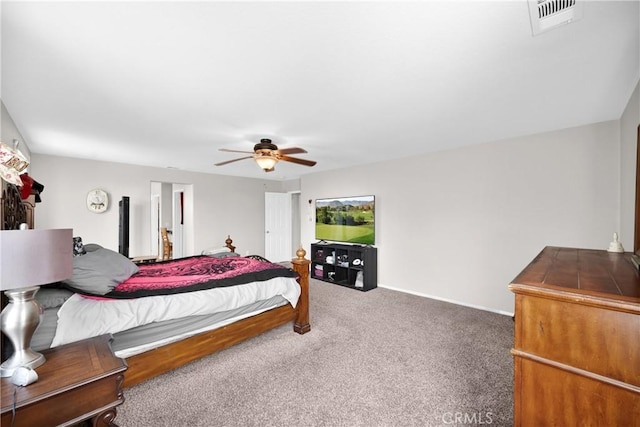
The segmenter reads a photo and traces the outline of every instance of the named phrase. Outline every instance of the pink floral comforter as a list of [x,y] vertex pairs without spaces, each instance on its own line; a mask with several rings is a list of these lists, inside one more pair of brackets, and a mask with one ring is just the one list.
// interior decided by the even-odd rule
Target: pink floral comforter
[[180,259],[160,262],[153,264],[144,264],[139,266],[139,272],[117,286],[103,297],[108,298],[135,298],[159,295],[167,295],[179,293],[197,291],[219,287],[225,287],[255,282],[265,281],[277,277],[297,278],[297,274],[293,271],[280,265],[248,257],[236,257],[218,258],[206,256],[194,256]]

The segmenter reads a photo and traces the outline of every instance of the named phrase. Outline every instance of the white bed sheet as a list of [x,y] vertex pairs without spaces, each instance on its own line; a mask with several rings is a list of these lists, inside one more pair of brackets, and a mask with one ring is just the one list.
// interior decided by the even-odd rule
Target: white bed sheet
[[274,305],[273,307],[265,308],[233,317],[206,327],[200,328],[183,334],[175,335],[169,338],[159,340],[149,343],[123,349],[114,352],[115,356],[122,358],[127,358],[171,343],[176,342],[200,333],[210,331],[230,324],[235,322],[261,313],[277,307],[279,305]]
[[295,308],[300,294],[300,288],[295,279],[278,277],[266,281],[178,294],[129,299],[91,299],[75,294],[64,303],[58,312],[58,322],[55,336],[51,345],[53,347],[104,334],[120,332],[134,327],[150,323],[190,316],[208,314],[235,309],[261,300],[265,300],[280,294]]

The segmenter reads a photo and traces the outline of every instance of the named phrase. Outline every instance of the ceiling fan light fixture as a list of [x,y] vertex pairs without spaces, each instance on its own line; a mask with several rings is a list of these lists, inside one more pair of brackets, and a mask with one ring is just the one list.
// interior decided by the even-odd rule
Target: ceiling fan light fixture
[[253,152],[220,148],[219,151],[250,154],[247,156],[221,162],[215,164],[215,166],[221,166],[241,160],[253,158],[261,169],[266,172],[273,172],[275,166],[279,161],[283,161],[306,166],[314,166],[317,162],[310,160],[289,156],[289,154],[298,154],[307,153],[307,151],[298,147],[290,147],[280,150],[277,146],[272,143],[270,139],[263,138],[259,143],[254,145]]
[[278,159],[269,155],[263,155],[255,156],[255,160],[261,169],[268,171],[274,168],[274,167],[278,161]]

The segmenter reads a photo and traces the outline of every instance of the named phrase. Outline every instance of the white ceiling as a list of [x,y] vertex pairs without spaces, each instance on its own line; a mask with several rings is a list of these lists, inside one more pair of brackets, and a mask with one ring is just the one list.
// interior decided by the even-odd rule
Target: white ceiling
[[[21,2],[3,1],[1,5],[2,65],[1,99],[33,152],[257,178],[292,179],[304,174],[565,128],[619,118],[640,76],[639,1],[586,1],[583,19],[533,37],[526,0],[507,1],[330,2],[318,1],[290,2]],[[251,159],[219,167],[212,164],[235,158],[236,154],[219,152],[219,148],[248,150],[263,137],[271,137],[280,147],[301,146],[309,152],[298,157],[319,161],[314,168],[280,162],[273,173],[264,174]]]

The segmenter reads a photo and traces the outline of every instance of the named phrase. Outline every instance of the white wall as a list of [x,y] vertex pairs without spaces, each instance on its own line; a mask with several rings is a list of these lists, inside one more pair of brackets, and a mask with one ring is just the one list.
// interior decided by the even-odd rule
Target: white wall
[[[427,155],[304,176],[301,181],[303,220],[309,212],[308,199],[373,194],[376,198],[376,246],[378,250],[378,285],[507,313],[513,312],[513,295],[506,289],[511,280],[547,245],[595,248],[606,248],[619,227],[619,206],[620,152],[618,120],[571,129],[496,142]],[[314,240],[314,221],[304,220],[301,234],[306,248]]]
[[[18,148],[23,155],[29,160],[31,156],[29,148],[25,142],[20,132],[17,128],[14,122],[6,108],[3,102],[0,101],[0,140],[8,145],[12,148]],[[18,147],[15,146],[14,141],[18,141]]]
[[[194,240],[189,246],[187,255],[198,254],[206,247],[222,247],[227,235],[231,235],[238,252],[264,255],[264,191],[281,191],[279,182],[181,171],[173,169],[166,169],[44,155],[32,153],[31,176],[45,186],[41,203],[36,206],[35,221],[36,228],[74,228],[74,236],[81,236],[85,243],[95,242],[114,250],[118,250],[118,202],[122,196],[129,196],[131,210],[130,256],[148,255],[150,250],[150,203],[151,181],[193,184],[194,218]],[[109,209],[104,214],[97,214],[87,211],[85,202],[87,192],[95,188],[102,188],[108,192],[111,200]]]

